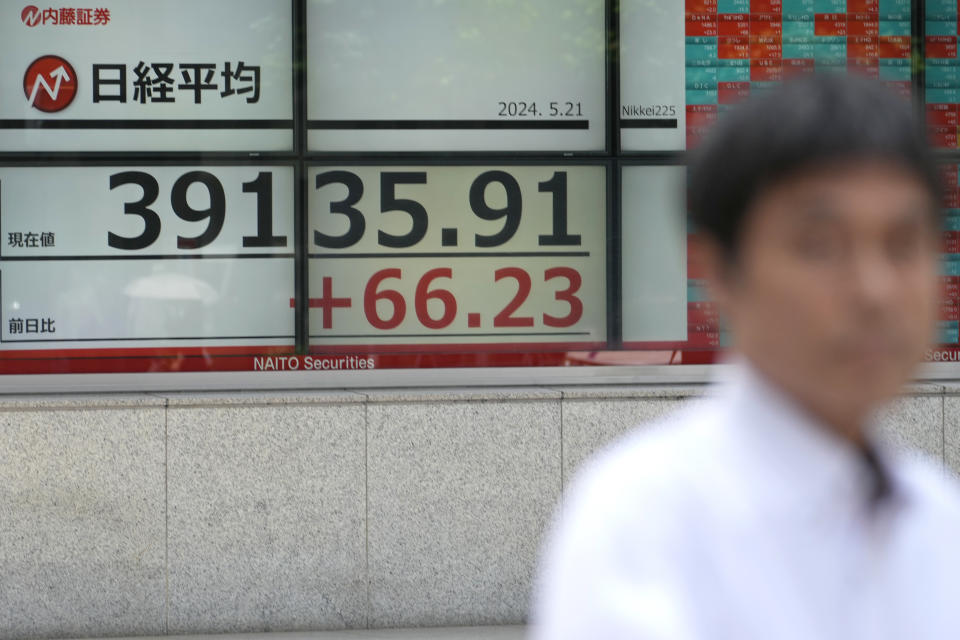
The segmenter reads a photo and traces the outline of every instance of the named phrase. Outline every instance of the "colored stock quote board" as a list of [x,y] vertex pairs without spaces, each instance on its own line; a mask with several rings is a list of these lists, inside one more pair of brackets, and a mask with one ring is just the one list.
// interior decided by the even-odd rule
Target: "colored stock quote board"
[[[956,360],[960,351],[960,174],[960,165],[953,163],[941,165],[941,179],[945,188],[945,204],[944,253],[942,265],[942,277],[944,281],[944,299],[942,303],[937,338],[940,348],[933,350],[926,359],[937,361],[944,359]],[[953,357],[945,358],[944,353],[951,353]]]
[[601,151],[606,148],[606,22],[604,0],[537,0],[511,1],[445,0],[441,2],[414,0],[311,0],[307,3],[308,147],[313,151]]
[[0,151],[281,151],[293,149],[293,75],[292,4],[289,0],[98,0],[92,5],[35,5],[22,1],[0,0]]
[[926,114],[929,138],[932,145],[939,148],[958,149],[958,127],[960,123],[960,60],[958,56],[958,0],[927,0],[924,13],[925,35],[925,90]]
[[621,0],[621,83],[620,134],[623,151],[676,150],[693,147],[708,128],[733,104],[794,74],[826,72],[859,72],[881,80],[908,96],[911,88],[911,0],[680,0],[672,1]]
[[82,167],[0,168],[0,350],[107,349],[231,345],[292,346],[294,342],[294,312],[289,300],[294,296],[293,169],[287,166],[131,166]]
[[314,166],[308,170],[310,342],[313,348],[327,352],[363,346],[373,352],[410,351],[424,352],[504,349],[537,351],[604,348],[607,340],[606,216],[607,172],[603,166],[476,166]]

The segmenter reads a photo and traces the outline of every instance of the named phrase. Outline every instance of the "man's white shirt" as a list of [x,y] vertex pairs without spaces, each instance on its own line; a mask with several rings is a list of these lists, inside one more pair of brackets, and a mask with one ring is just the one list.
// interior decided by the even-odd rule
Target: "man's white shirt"
[[912,638],[960,638],[960,492],[936,464],[875,444],[890,491],[877,499],[877,478],[862,451],[804,414],[794,403],[741,362],[729,380],[712,395],[658,423],[639,429],[595,458],[577,475],[566,495],[560,517],[547,546],[535,600],[531,633],[536,640],[597,639],[789,639],[806,640]]

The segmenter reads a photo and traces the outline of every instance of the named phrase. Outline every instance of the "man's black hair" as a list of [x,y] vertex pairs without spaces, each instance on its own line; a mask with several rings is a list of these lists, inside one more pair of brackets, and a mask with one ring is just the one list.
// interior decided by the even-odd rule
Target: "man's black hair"
[[[693,154],[688,176],[688,211],[696,227],[719,243],[729,261],[735,261],[747,213],[755,198],[763,189],[806,169],[850,160],[877,159],[892,161],[918,177],[929,189],[939,206],[941,194],[937,169],[916,118],[913,104],[877,82],[858,75],[823,74],[803,76],[748,101],[723,115]],[[932,215],[940,216],[939,207]]]

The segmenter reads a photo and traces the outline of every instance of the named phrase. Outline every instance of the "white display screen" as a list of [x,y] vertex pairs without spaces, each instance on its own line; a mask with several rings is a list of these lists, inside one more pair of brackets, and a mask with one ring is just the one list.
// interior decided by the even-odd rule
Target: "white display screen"
[[293,149],[292,6],[291,0],[98,0],[94,8],[36,6],[24,1],[0,0],[0,88],[0,151],[280,151]]
[[316,346],[345,345],[397,346],[414,344],[427,351],[439,346],[497,344],[513,347],[523,343],[604,346],[607,333],[606,240],[606,178],[604,166],[323,166],[309,169],[309,186],[311,344]]
[[686,108],[685,93],[686,69],[684,28],[685,24],[685,6],[683,1],[673,0],[654,2],[646,0],[620,0],[620,127],[621,147],[626,151],[663,150],[680,150],[686,147]]
[[605,1],[601,0],[530,0],[520,3],[495,0],[308,0],[308,144],[311,151],[600,151],[606,147]]
[[622,169],[622,334],[624,343],[661,341],[670,342],[687,340],[687,242],[684,209],[685,168],[678,166],[627,166]]
[[294,335],[294,299],[293,168],[280,166],[101,166],[83,167],[0,168],[0,326],[1,349],[52,349],[223,344],[240,345],[293,345]]

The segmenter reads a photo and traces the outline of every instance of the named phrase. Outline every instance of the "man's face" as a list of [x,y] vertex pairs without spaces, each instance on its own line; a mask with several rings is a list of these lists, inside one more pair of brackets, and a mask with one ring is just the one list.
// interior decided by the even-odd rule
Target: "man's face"
[[832,165],[798,174],[761,191],[747,214],[736,264],[724,270],[714,258],[714,292],[740,349],[757,367],[817,416],[854,437],[869,412],[896,393],[910,375],[932,336],[940,293],[938,274],[939,236],[931,211],[936,205],[918,177],[894,165],[875,161]]

